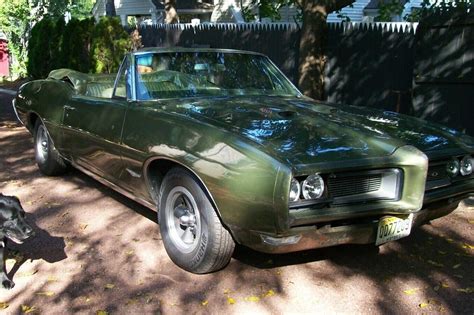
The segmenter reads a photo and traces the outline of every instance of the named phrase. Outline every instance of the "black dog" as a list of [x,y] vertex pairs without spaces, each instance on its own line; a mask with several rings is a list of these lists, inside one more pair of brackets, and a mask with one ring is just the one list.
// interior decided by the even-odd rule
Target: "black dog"
[[0,272],[0,278],[3,288],[10,289],[14,287],[14,282],[9,279],[6,272],[4,255],[6,243],[8,239],[20,244],[28,238],[34,235],[33,229],[25,222],[25,212],[22,207],[18,198],[13,196],[6,196],[0,193],[0,264],[2,264]]

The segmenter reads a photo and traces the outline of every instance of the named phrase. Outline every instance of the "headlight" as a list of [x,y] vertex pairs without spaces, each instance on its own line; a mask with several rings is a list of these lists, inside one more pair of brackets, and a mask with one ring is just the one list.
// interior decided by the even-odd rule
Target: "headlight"
[[300,196],[300,192],[301,192],[300,188],[300,184],[297,180],[293,178],[290,185],[289,199],[291,202],[295,202],[299,200]]
[[466,156],[461,160],[460,167],[460,171],[461,175],[466,176],[471,174],[472,173],[473,163],[473,158],[470,156]]
[[323,195],[324,191],[324,182],[323,178],[319,175],[318,174],[314,174],[307,177],[303,182],[301,186],[302,186],[302,192],[305,199],[317,199],[321,197]]
[[452,159],[447,165],[446,170],[449,176],[454,177],[458,175],[460,167],[460,164],[458,160],[456,159]]

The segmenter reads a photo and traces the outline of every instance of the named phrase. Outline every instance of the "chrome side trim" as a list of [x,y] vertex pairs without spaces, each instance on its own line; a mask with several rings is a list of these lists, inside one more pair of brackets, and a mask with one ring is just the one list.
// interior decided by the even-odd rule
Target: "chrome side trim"
[[16,100],[14,97],[12,101],[12,106],[16,117],[19,122],[24,126],[25,126],[24,122],[21,120],[18,114],[16,107]]
[[78,169],[79,170],[90,177],[104,185],[112,189],[130,199],[131,199],[152,210],[157,211],[157,207],[151,203],[147,201],[137,197],[130,192],[127,191],[121,188],[115,184],[99,176],[79,165],[77,163],[71,162],[74,168]]

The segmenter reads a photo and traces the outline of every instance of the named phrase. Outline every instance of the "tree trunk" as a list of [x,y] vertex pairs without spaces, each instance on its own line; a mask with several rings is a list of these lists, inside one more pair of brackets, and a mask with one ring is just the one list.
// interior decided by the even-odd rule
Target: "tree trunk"
[[176,0],[165,0],[165,10],[166,14],[165,21],[166,24],[171,24],[178,23],[179,18],[176,9]]
[[299,4],[302,10],[303,16],[303,23],[299,48],[299,77],[298,84],[301,91],[306,95],[315,99],[320,100],[324,100],[324,70],[327,58],[325,54],[325,48],[327,41],[327,14],[328,14],[354,2],[356,0],[300,0]]

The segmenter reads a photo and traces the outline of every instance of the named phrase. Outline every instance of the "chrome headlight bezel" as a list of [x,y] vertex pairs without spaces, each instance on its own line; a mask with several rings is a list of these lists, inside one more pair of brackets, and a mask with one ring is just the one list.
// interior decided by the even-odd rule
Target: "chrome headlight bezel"
[[304,199],[308,200],[312,200],[319,199],[324,195],[325,187],[325,183],[323,178],[318,174],[312,174],[307,177],[301,184],[301,191],[304,198]]
[[[300,201],[301,191],[301,187],[299,181],[294,178],[293,177],[290,184],[290,188],[289,195],[288,197],[290,202],[297,202],[299,199]],[[293,197],[292,195],[293,193]]]
[[447,163],[446,167],[446,171],[449,176],[453,178],[454,177],[455,177],[459,174],[460,168],[460,163],[458,159],[454,158]]
[[460,169],[459,171],[462,176],[468,176],[472,174],[473,170],[474,159],[469,155],[467,155],[463,157],[460,163]]

